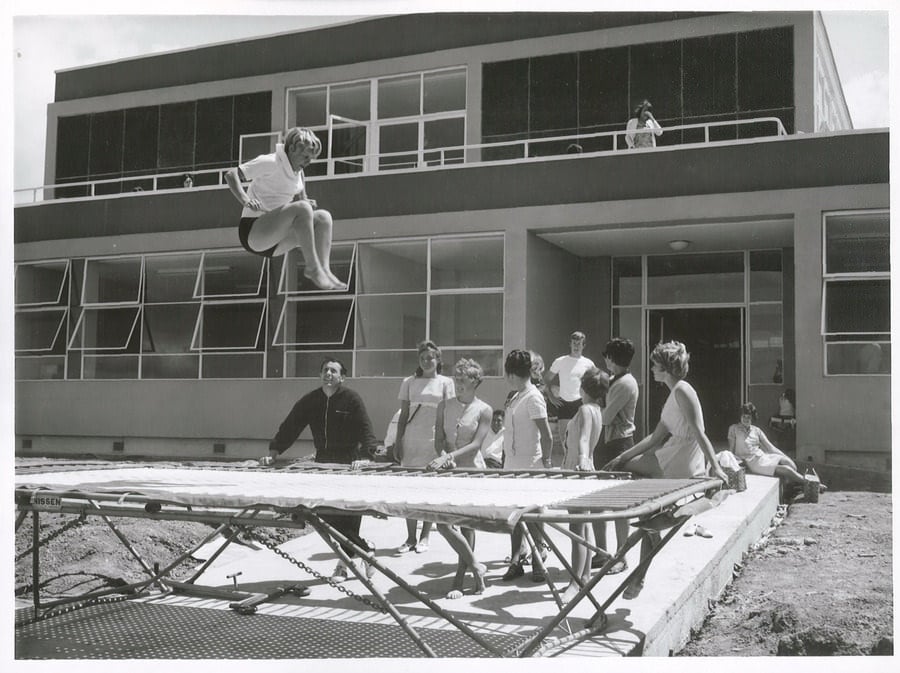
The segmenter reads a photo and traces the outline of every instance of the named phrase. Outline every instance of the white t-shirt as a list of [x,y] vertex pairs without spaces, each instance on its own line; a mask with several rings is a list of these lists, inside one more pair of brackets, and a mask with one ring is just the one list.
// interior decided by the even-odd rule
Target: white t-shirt
[[584,373],[595,365],[593,361],[583,356],[577,358],[570,355],[564,355],[555,359],[551,365],[550,372],[559,376],[559,397],[568,402],[572,402],[580,399],[581,379]]
[[[266,213],[290,202],[294,196],[303,191],[303,170],[295,172],[284,150],[283,144],[277,144],[275,153],[262,155],[240,165],[239,169],[245,178],[251,181],[247,193],[251,200],[258,199]],[[242,210],[241,217],[259,217],[263,212],[246,207]]]

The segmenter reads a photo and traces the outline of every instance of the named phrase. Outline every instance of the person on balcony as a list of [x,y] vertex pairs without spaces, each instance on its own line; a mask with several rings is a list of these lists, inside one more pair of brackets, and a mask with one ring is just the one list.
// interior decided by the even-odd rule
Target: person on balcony
[[662,135],[662,129],[652,114],[652,104],[645,98],[635,109],[632,117],[627,121],[625,139],[629,149],[651,147],[656,147],[656,137]]
[[[275,153],[262,155],[226,172],[225,179],[232,194],[243,207],[239,228],[239,238],[242,246],[249,252],[266,257],[280,256],[295,248],[300,248],[305,262],[304,276],[321,290],[346,290],[348,286],[335,276],[330,268],[333,223],[331,214],[326,210],[317,208],[316,200],[308,198],[305,188],[303,170],[321,153],[321,142],[310,129],[294,127],[287,132],[283,143],[276,144]],[[250,185],[246,192],[242,184],[248,181]]]

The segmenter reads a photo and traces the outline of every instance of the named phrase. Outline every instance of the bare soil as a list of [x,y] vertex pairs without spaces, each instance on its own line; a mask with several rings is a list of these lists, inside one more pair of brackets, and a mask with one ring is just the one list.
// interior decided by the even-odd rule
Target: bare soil
[[812,656],[885,655],[893,654],[892,501],[890,493],[848,492],[825,492],[817,504],[798,501],[788,506],[785,518],[748,552],[733,581],[679,656],[728,656],[807,655]]

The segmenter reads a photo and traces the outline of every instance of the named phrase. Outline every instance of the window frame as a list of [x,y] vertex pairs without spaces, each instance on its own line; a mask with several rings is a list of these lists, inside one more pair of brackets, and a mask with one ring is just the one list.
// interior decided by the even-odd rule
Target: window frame
[[[58,306],[63,300],[63,295],[66,283],[70,276],[72,263],[70,259],[53,259],[34,262],[25,262],[16,264],[14,268],[14,305],[16,309],[48,306]],[[16,300],[15,284],[18,280],[19,269],[23,267],[31,267],[44,266],[60,263],[64,263],[65,265],[56,300],[54,301],[38,301],[20,302]]]

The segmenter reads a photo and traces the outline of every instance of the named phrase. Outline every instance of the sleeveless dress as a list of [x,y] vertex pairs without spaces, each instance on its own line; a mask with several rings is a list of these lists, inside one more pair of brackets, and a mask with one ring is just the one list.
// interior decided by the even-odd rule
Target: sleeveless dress
[[[468,404],[464,405],[455,397],[454,397],[445,401],[443,421],[443,429],[447,442],[452,449],[457,449],[472,442],[477,432],[480,418],[486,408],[489,414],[493,412],[489,405],[476,397]],[[464,456],[455,458],[456,467],[484,467],[483,460],[481,466],[477,464],[480,453],[480,447]]]
[[434,445],[434,432],[437,406],[441,401],[455,398],[455,386],[452,378],[438,374],[431,378],[410,376],[402,382],[399,395],[400,401],[409,401],[409,413],[412,420],[408,422],[404,433],[401,465],[405,467],[426,467],[437,455]]
[[[679,381],[672,389],[666,401],[661,414],[661,421],[671,435],[661,448],[657,450],[656,456],[665,478],[683,478],[702,477],[708,475],[704,456],[699,444],[695,438],[686,419],[676,401],[675,394],[679,387],[694,390],[686,381]],[[700,430],[705,432],[705,428],[701,408],[698,420]]]
[[[580,409],[568,425],[566,432],[563,463],[561,468],[574,471],[578,464],[579,446],[584,424],[584,419]],[[581,408],[589,411],[593,421],[589,441],[588,461],[592,462],[593,451],[597,444],[603,431],[602,414],[600,407],[595,404],[584,404]]]

